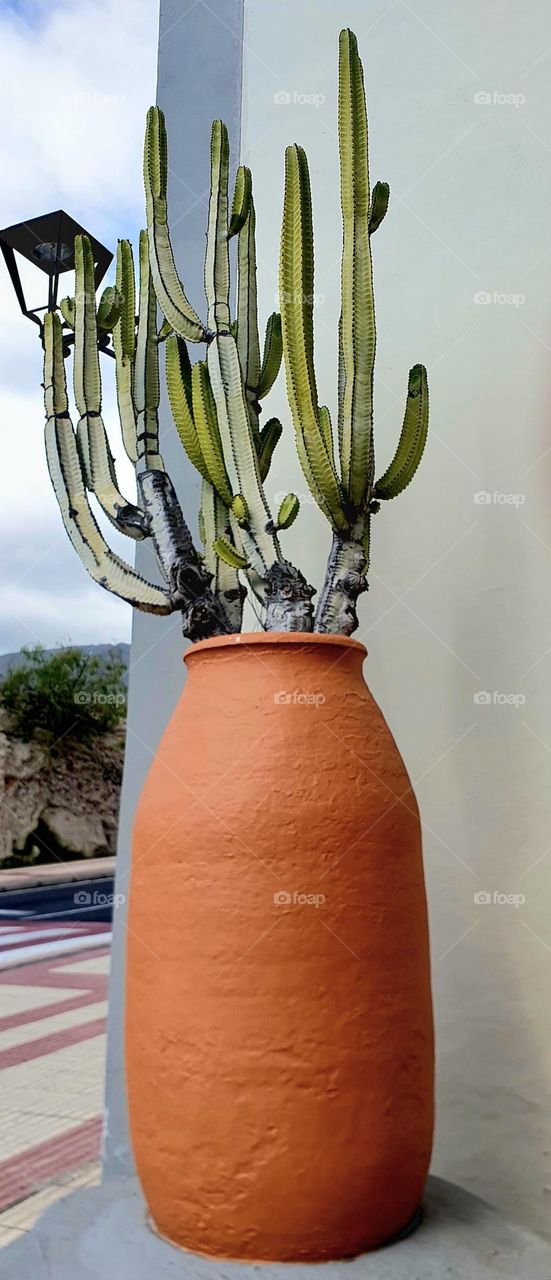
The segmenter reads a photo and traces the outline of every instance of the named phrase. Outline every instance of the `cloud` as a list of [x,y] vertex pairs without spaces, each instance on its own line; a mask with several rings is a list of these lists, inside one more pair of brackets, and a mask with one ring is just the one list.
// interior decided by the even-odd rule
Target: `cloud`
[[[120,235],[135,239],[143,218],[141,159],[145,111],[155,97],[158,11],[156,0],[28,0],[15,0],[0,13],[0,71],[3,99],[3,126],[0,136],[0,160],[3,175],[2,226],[62,207],[112,249]],[[50,645],[61,639],[95,642],[129,638],[131,609],[91,582],[65,534],[47,472],[43,448],[42,360],[37,328],[21,316],[6,273],[0,262],[2,301],[0,316],[0,431],[2,435],[2,467],[0,473],[0,649],[6,652],[37,640]],[[31,306],[41,303],[43,278],[29,266],[21,271]],[[109,530],[109,540],[119,554],[132,558],[132,544]],[[106,392],[106,419],[116,423],[112,389]],[[131,491],[132,471],[123,461],[120,472],[121,483]],[[122,451],[116,430],[112,442],[118,460]],[[111,361],[106,371],[112,380]]]
[[141,217],[142,203],[141,157],[145,111],[155,95],[157,35],[157,6],[153,0],[80,0],[79,4],[53,3],[44,8],[39,21],[27,22],[24,9],[1,15],[0,72],[4,98],[4,126],[0,139],[3,180],[3,208],[9,222],[62,206],[77,217],[106,228],[116,226],[122,213],[129,217]]

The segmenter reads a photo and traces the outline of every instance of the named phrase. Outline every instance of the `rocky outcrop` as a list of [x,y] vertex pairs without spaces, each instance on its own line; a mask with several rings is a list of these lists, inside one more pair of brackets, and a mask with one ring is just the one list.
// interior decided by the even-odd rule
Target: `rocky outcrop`
[[37,736],[26,742],[15,737],[9,715],[0,708],[0,864],[19,852],[31,853],[39,849],[41,861],[78,856],[90,857],[115,853],[124,745],[124,726],[90,743],[67,738],[54,754]]

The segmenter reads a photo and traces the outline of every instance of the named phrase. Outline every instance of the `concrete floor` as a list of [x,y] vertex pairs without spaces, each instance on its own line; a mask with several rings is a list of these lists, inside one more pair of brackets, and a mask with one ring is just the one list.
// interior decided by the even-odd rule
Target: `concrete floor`
[[102,1280],[111,1275],[123,1280],[215,1280],[421,1280],[548,1280],[551,1275],[551,1248],[544,1240],[507,1221],[494,1209],[463,1190],[433,1177],[426,1192],[423,1224],[406,1240],[378,1252],[346,1261],[321,1264],[249,1264],[204,1258],[178,1250],[156,1236],[147,1224],[144,1204],[132,1180],[111,1180],[101,1186],[78,1191],[49,1208],[30,1233],[3,1251],[0,1272],[3,1280],[20,1280],[31,1275],[37,1280]]

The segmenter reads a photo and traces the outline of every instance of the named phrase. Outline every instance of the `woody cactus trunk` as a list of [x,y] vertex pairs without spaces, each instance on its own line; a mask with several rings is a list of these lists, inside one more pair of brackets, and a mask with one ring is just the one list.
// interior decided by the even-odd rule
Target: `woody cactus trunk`
[[[433,1053],[429,958],[419,816],[411,785],[393,738],[362,677],[365,649],[350,637],[358,625],[356,604],[367,584],[372,516],[410,483],[424,450],[428,418],[427,371],[419,364],[410,371],[403,425],[394,460],[376,480],[373,419],[375,332],[371,245],[388,207],[389,188],[380,181],[370,190],[363,76],[355,38],[347,29],[340,36],[338,121],[343,238],[336,439],[329,409],[318,401],[314,357],[314,273],[312,207],[307,159],[299,144],[287,148],[280,258],[280,312],[269,317],[261,356],[256,291],[255,213],[250,170],[238,167],[230,209],[228,135],[221,120],[212,124],[204,321],[188,300],[174,260],[167,218],[167,137],[162,110],[148,112],[144,154],[147,229],[140,233],[138,288],[129,241],[118,242],[115,282],[95,305],[91,246],[84,235],[75,242],[75,293],[44,319],[46,447],[51,478],[69,537],[94,580],[143,611],[180,614],[188,648],[186,687],[156,751],[137,811],[129,912],[126,1053],[132,1139],[138,1170],[153,1222],[162,1235],[190,1250],[224,1257],[312,1261],[342,1257],[377,1246],[416,1224],[430,1156],[433,1120]],[[314,609],[314,589],[283,551],[285,532],[299,514],[299,500],[291,491],[271,513],[264,487],[283,424],[260,417],[283,360],[298,457],[309,487],[332,532],[326,576]],[[162,457],[159,436],[159,358],[163,350],[168,397],[179,438],[202,483],[199,526],[202,548],[195,545]],[[136,498],[121,493],[103,417],[97,333],[113,335],[120,433],[136,475]],[[133,540],[152,539],[161,583],[149,582],[110,549],[89,495],[116,529]],[[78,422],[70,421],[64,363],[66,326],[74,328],[73,386]],[[258,619],[259,631],[241,632],[246,597]],[[235,311],[230,288],[230,248],[233,240],[237,270]],[[314,897],[317,910],[301,910],[301,901]]]

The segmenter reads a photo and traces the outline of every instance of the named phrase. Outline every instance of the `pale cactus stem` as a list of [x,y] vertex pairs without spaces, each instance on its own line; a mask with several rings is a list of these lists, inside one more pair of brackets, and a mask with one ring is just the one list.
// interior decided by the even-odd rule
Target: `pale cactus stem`
[[[123,304],[113,321],[120,417],[127,451],[135,460],[140,505],[128,503],[121,497],[101,413],[101,391],[92,256],[89,241],[82,235],[75,242],[75,332],[74,393],[80,416],[76,434],[69,416],[61,322],[56,312],[46,315],[44,330],[44,377],[46,416],[46,448],[49,470],[65,527],[87,570],[98,583],[142,610],[165,614],[181,611],[184,634],[195,640],[232,631],[231,624],[222,604],[211,589],[211,575],[196,551],[159,451],[157,409],[159,395],[158,344],[146,241],[141,237],[140,310],[136,339],[134,317]],[[151,537],[166,586],[156,587],[110,550],[95,520],[86,491],[92,492],[117,528],[131,536]],[[119,246],[118,277],[124,277],[134,307],[133,273],[130,247],[124,242]]]
[[[175,333],[167,339],[167,386],[179,435],[190,460],[203,477],[201,525],[205,538],[205,562],[212,572],[212,554],[223,562],[224,569],[214,575],[215,591],[231,605],[232,623],[242,613],[242,574],[260,606],[265,629],[311,631],[313,622],[312,589],[299,570],[282,555],[278,531],[289,526],[272,519],[263,484],[282,428],[275,418],[261,431],[259,426],[260,402],[275,382],[282,358],[281,325],[277,313],[269,318],[262,362],[259,343],[256,292],[255,225],[251,175],[244,165],[238,169],[231,212],[228,197],[229,144],[226,126],[220,121],[213,122],[211,140],[211,181],[204,276],[208,318],[204,327],[190,308],[177,274],[166,223],[167,142],[163,113],[155,107],[148,113],[144,166],[152,277],[160,307]],[[238,236],[237,320],[232,323],[230,304],[230,239]],[[207,357],[191,366],[185,342],[206,341]]]

